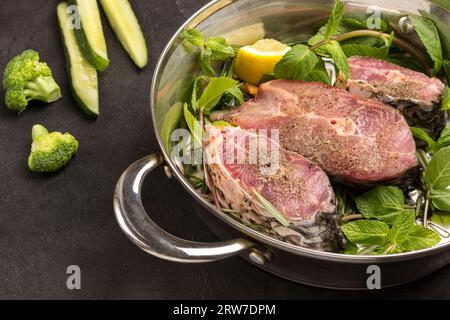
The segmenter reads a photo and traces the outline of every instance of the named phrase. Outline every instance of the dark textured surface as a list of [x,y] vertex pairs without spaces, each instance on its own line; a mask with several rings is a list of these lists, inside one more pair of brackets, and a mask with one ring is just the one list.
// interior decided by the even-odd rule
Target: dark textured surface
[[[95,122],[87,120],[74,104],[68,91],[67,75],[55,15],[56,1],[40,0],[1,0],[0,5],[0,66],[4,66],[10,57],[28,48],[35,48],[54,70],[55,77],[62,87],[64,99],[49,106],[36,105],[19,117],[9,111],[0,102],[0,164],[1,168],[0,191],[0,299],[27,298],[73,299],[82,298],[194,299],[251,298],[298,299],[330,298],[450,298],[450,266],[414,283],[376,292],[345,292],[317,289],[289,282],[266,273],[238,258],[205,265],[184,265],[166,262],[152,257],[139,250],[120,231],[113,215],[112,195],[116,180],[124,169],[133,161],[147,154],[159,151],[153,133],[149,109],[149,86],[153,68],[164,45],[182,22],[206,1],[188,0],[132,0],[149,44],[150,64],[143,72],[138,71],[119,45],[107,24],[104,24],[111,64],[108,70],[100,75],[101,99],[101,117]],[[176,181],[166,179],[161,170],[145,182],[144,201],[155,220],[163,227],[177,235],[192,240],[213,241],[214,237],[191,211],[189,197]],[[31,126],[36,123],[42,123],[52,130],[68,130],[78,138],[81,145],[79,154],[69,167],[56,175],[49,176],[33,174],[26,169],[26,160],[29,152]],[[66,287],[66,267],[73,264],[80,265],[82,272],[82,291],[69,291]]]

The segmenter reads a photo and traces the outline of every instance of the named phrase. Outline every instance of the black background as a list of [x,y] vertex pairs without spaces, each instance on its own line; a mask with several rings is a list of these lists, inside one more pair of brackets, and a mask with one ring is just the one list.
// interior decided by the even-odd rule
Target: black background
[[[137,70],[121,47],[104,19],[104,26],[111,63],[109,68],[100,75],[101,115],[95,122],[86,119],[73,102],[69,94],[65,61],[56,19],[56,1],[42,0],[0,0],[0,65],[2,69],[9,59],[25,49],[32,48],[40,52],[42,60],[47,61],[63,91],[63,99],[51,105],[34,105],[19,117],[0,104],[0,298],[13,299],[231,299],[398,298],[450,298],[450,265],[426,278],[407,285],[375,292],[347,292],[318,289],[289,282],[266,273],[239,258],[203,265],[184,265],[163,261],[148,255],[131,243],[120,230],[113,215],[112,197],[115,184],[122,171],[134,161],[150,153],[159,152],[153,132],[149,107],[149,89],[153,68],[165,44],[183,22],[207,1],[203,0],[131,0],[149,45],[149,66],[142,71]],[[175,180],[169,180],[160,169],[146,181],[144,188],[145,203],[155,221],[175,235],[193,240],[214,241],[215,237],[191,210],[189,196]],[[40,122],[51,130],[69,131],[80,140],[79,154],[66,169],[54,175],[41,175],[28,172],[26,164],[31,142],[31,126]],[[80,265],[82,272],[82,290],[70,291],[66,288],[66,268],[71,264]]]

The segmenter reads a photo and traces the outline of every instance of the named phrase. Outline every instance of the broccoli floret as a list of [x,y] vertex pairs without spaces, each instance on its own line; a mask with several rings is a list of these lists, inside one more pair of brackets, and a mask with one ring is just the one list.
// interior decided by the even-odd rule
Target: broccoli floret
[[71,134],[67,133],[55,132],[49,133],[47,129],[40,124],[33,126],[32,133],[32,138],[33,142],[31,148],[31,153],[28,160],[28,165],[30,170],[36,172],[48,172],[46,173],[56,172],[68,164],[71,159],[77,152],[79,145],[78,141]]
[[6,91],[5,98],[5,102],[7,107],[20,113],[26,110],[29,101],[34,100],[38,100],[50,103],[55,101],[61,98],[61,92],[60,88],[53,78],[51,70],[46,63],[39,61],[39,54],[33,50],[26,50],[21,54],[12,59],[8,64],[5,69],[3,77],[3,86]]

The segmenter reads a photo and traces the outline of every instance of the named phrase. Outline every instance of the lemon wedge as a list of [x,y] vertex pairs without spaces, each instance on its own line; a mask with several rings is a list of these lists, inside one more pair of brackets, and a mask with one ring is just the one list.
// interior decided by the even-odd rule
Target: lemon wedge
[[239,78],[244,81],[254,85],[258,85],[264,75],[273,73],[275,66],[291,48],[288,46],[276,40],[270,39],[263,39],[256,42],[254,45],[242,47],[238,52],[235,64],[234,71]]

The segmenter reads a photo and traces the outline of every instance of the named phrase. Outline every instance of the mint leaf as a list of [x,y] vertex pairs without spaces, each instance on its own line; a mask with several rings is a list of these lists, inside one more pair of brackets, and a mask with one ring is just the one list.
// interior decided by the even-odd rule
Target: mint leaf
[[285,54],[275,67],[275,74],[276,78],[281,79],[298,80],[302,80],[312,71],[319,61],[319,58],[305,45],[300,44],[295,46]]
[[407,251],[412,251],[424,249],[431,247],[439,243],[441,240],[440,236],[433,230],[418,225],[414,225],[409,229],[405,235],[401,238],[399,243],[396,246],[398,249],[404,252]]
[[449,111],[450,109],[450,88],[447,86],[445,86],[441,104],[441,110],[445,111]]
[[227,40],[225,38],[221,37],[211,37],[207,39],[205,44],[206,48],[207,48],[211,50],[212,54],[211,58],[214,60],[225,60],[229,58],[235,57],[235,53],[233,48],[227,44]]
[[450,190],[448,189],[436,190],[432,189],[434,190],[430,190],[430,195],[429,197],[431,201],[434,208],[438,210],[449,212],[450,212]]
[[389,226],[385,223],[380,221],[372,220],[358,220],[351,222],[347,223],[342,226],[342,230],[348,240],[352,242],[357,244],[369,246],[374,245],[381,245],[385,244],[388,240],[389,230]]
[[409,231],[415,224],[415,218],[416,218],[414,210],[408,210],[400,213],[397,218],[394,222],[391,229],[389,236],[390,240],[394,245],[398,245],[402,243],[407,235]]
[[244,97],[242,91],[239,86],[235,86],[226,91],[226,92],[224,96],[225,104],[229,106],[240,106],[244,101]]
[[412,133],[415,138],[422,140],[427,143],[428,147],[427,149],[429,150],[433,150],[436,149],[437,145],[435,141],[423,130],[419,128],[415,127],[412,127],[410,128]]
[[347,241],[347,243],[343,252],[341,253],[346,254],[355,255],[357,254],[359,250],[356,244],[350,241]]
[[353,29],[367,29],[367,24],[357,19],[350,17],[343,17],[341,21],[341,23],[346,25],[352,28]]
[[446,189],[450,184],[450,147],[445,147],[436,152],[433,156],[425,172],[424,179],[428,190],[438,189]]
[[436,27],[432,21],[426,18],[420,16],[410,15],[409,14],[409,18],[412,22],[415,30],[433,62],[434,62],[433,75],[437,74],[441,70],[443,62],[443,57],[442,48],[439,35]]
[[365,193],[355,199],[358,210],[362,213],[365,218],[373,218],[386,223],[392,225],[399,215],[406,210],[404,203],[405,199],[402,190],[397,187],[389,186],[380,186]]
[[200,51],[199,60],[199,64],[204,74],[208,76],[215,76],[216,72],[213,68],[211,64],[212,60],[212,51],[209,49],[204,49]]
[[[342,48],[347,57],[356,56],[369,56],[374,57],[380,59],[385,59],[389,53],[394,37],[394,33],[391,33],[390,37],[385,40],[385,45],[382,47],[376,47],[374,44],[370,45],[366,45],[358,43],[350,44],[346,44],[342,46]],[[381,39],[375,38],[370,39],[380,40]]]
[[339,42],[333,40],[329,42],[326,46],[326,48],[333,60],[335,65],[341,74],[344,76],[345,80],[349,80],[349,65],[347,57],[343,51],[339,43]]
[[336,0],[335,4],[328,21],[326,25],[325,35],[325,39],[328,39],[333,36],[338,29],[339,26],[343,17],[345,8],[343,3],[339,0]]
[[450,83],[450,60],[444,60],[443,65],[444,69],[447,79],[447,83]]
[[191,101],[191,105],[194,111],[197,112],[199,108],[198,105],[198,97],[200,93],[205,87],[207,83],[209,78],[205,76],[198,76],[194,81],[192,88]]
[[183,44],[185,45],[199,47],[203,47],[204,45],[204,41],[203,36],[201,32],[195,29],[188,29],[184,31],[180,34],[180,38],[183,39]]
[[386,57],[389,50],[384,47],[380,48],[374,47],[358,44],[347,44],[342,46],[342,49],[347,57],[358,56],[368,56],[380,59],[384,59]]
[[450,146],[450,124],[447,124],[446,126],[441,133],[441,134],[437,142],[437,148],[443,148],[449,146]]
[[168,152],[172,149],[171,136],[173,131],[177,128],[182,116],[183,112],[183,103],[176,103],[169,109],[163,120],[160,132],[163,143]]
[[194,140],[195,146],[201,147],[204,134],[204,130],[201,127],[199,122],[196,118],[189,110],[188,104],[186,102],[183,107],[184,111],[184,117]]
[[[366,23],[363,22],[354,18],[349,17],[345,17],[342,19],[342,23],[351,27],[356,30],[357,29],[369,29]],[[383,32],[385,32],[388,28],[388,23],[383,19],[381,19],[380,24],[380,29],[373,29],[375,30],[379,30]]]
[[331,80],[328,72],[322,59],[319,59],[319,61],[311,72],[303,79],[304,81],[317,82],[322,82],[331,85]]
[[201,110],[203,110],[204,114],[208,115],[219,102],[224,93],[236,85],[237,81],[227,77],[219,77],[217,78],[213,78],[208,85],[204,91],[201,97],[198,101],[198,104]]

